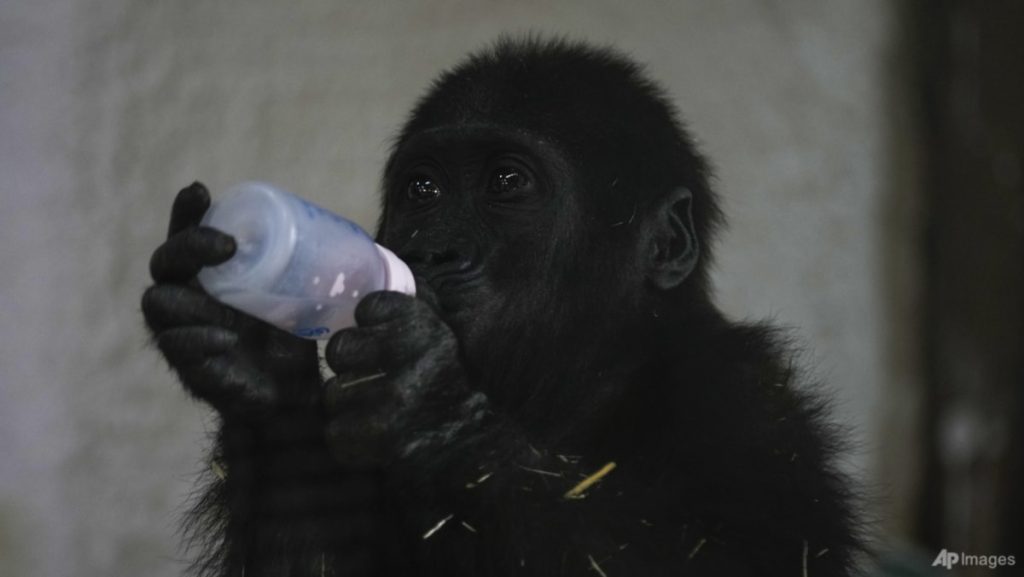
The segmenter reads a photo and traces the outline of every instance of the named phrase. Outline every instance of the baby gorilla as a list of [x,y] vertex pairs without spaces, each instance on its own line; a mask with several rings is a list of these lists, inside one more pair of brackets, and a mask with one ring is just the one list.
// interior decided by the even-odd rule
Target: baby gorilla
[[402,130],[385,168],[378,240],[402,257],[418,276],[419,298],[384,291],[367,295],[356,311],[358,326],[338,333],[326,346],[326,360],[337,376],[322,380],[315,346],[219,304],[203,293],[194,280],[198,269],[230,258],[234,239],[198,225],[210,199],[201,184],[190,185],[175,200],[168,240],[152,255],[153,286],[145,293],[142,307],[157,344],[190,393],[215,407],[222,423],[212,458],[216,472],[190,519],[191,544],[201,548],[195,569],[207,575],[544,576],[847,575],[861,546],[847,483],[830,462],[840,448],[822,402],[801,390],[791,357],[770,327],[728,321],[707,295],[710,246],[721,219],[704,162],[661,90],[630,60],[611,50],[560,41],[503,40],[442,75],[418,104]]

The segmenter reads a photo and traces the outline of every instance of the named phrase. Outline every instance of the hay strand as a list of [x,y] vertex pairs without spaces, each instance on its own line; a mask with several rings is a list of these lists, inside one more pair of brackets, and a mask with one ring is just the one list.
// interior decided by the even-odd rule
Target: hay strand
[[583,498],[585,491],[601,480],[617,467],[615,462],[609,462],[596,472],[587,477],[567,492],[563,497],[567,499],[578,499]]

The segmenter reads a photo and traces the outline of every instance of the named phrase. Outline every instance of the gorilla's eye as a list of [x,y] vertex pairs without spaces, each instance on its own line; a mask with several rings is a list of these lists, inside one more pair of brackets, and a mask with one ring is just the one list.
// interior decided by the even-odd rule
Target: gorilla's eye
[[525,190],[530,184],[529,178],[526,172],[516,167],[507,166],[498,168],[492,175],[488,188],[488,192],[492,195],[498,197],[503,197],[512,196]]
[[441,190],[437,183],[431,177],[424,175],[415,175],[409,182],[406,192],[408,198],[412,201],[418,203],[425,203],[434,200],[440,196]]

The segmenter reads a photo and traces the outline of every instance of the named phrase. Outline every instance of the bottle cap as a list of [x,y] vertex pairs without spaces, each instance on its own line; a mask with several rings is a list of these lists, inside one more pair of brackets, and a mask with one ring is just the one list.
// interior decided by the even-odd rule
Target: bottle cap
[[216,295],[243,287],[252,290],[265,290],[275,283],[285,269],[295,249],[297,237],[294,214],[281,192],[270,185],[258,182],[244,182],[229,189],[219,201],[214,202],[203,218],[201,224],[217,229],[234,237],[237,247],[235,255],[226,262],[214,267],[204,267],[199,274],[199,280],[206,290]]
[[385,290],[396,291],[412,296],[416,294],[415,280],[411,271],[407,265],[393,253],[389,250],[377,244],[376,247],[383,258],[385,264],[386,274]]

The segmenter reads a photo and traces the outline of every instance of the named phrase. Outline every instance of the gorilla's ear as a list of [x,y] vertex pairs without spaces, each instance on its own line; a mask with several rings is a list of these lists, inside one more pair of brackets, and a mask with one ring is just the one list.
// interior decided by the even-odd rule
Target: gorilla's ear
[[648,277],[655,286],[662,290],[670,290],[680,285],[693,271],[699,258],[699,245],[691,213],[692,199],[692,192],[684,187],[679,187],[664,196],[654,208],[653,223],[654,234],[651,238],[650,256]]

